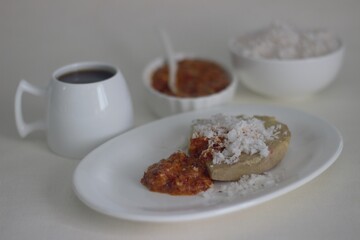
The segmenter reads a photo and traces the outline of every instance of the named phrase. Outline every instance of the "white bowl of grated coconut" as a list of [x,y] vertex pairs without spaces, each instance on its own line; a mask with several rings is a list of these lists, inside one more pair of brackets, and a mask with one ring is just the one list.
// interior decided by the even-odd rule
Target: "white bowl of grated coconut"
[[239,37],[234,38],[230,40],[229,45],[233,65],[235,74],[243,84],[249,89],[262,95],[274,98],[303,98],[314,94],[323,89],[335,80],[343,62],[343,57],[345,48],[342,41],[336,36],[324,30],[301,30],[290,25],[275,23],[259,31]]

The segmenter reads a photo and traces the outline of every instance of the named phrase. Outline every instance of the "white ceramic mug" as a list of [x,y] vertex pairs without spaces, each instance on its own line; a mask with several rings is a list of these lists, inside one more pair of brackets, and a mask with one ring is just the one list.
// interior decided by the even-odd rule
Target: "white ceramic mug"
[[[70,158],[81,159],[94,148],[109,139],[131,128],[133,123],[133,112],[130,94],[124,78],[119,69],[111,65],[98,62],[81,62],[65,66],[57,70],[53,73],[52,78],[46,89],[42,89],[34,86],[25,80],[21,80],[18,86],[15,97],[15,116],[17,129],[21,137],[25,137],[30,133],[36,130],[46,130],[47,134],[47,142],[50,149],[57,154]],[[22,109],[22,95],[25,92],[38,96],[45,96],[47,101],[47,109],[45,118],[36,122],[30,123],[26,123],[23,118]],[[72,82],[65,79],[65,75],[85,72],[88,71],[99,71],[108,74],[107,78],[94,81],[85,79],[83,83]]]

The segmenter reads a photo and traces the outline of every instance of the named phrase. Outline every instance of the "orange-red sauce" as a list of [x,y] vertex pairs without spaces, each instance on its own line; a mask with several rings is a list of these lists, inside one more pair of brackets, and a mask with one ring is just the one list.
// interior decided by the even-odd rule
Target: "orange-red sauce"
[[178,62],[178,68],[176,76],[176,84],[178,92],[176,94],[171,91],[168,86],[169,73],[168,66],[164,65],[155,71],[152,76],[152,84],[153,88],[162,93],[173,96],[184,97],[197,97],[209,95],[219,92],[227,87],[230,83],[229,76],[227,72],[220,66],[218,64],[211,61],[200,59],[185,59]]
[[205,163],[200,161],[196,158],[190,157],[182,152],[175,152],[168,159],[164,159],[150,166],[144,174],[140,182],[150,190],[156,192],[165,193],[173,195],[193,195],[206,190],[212,186],[213,182],[208,175],[206,168]]
[[198,138],[194,138],[190,139],[189,150],[189,155],[192,157],[199,159],[199,161],[203,162],[207,162],[212,161],[214,152],[220,152],[224,150],[224,139],[220,137],[215,137],[215,138],[211,140],[214,142],[210,148],[209,145],[209,139],[205,137],[196,137]]

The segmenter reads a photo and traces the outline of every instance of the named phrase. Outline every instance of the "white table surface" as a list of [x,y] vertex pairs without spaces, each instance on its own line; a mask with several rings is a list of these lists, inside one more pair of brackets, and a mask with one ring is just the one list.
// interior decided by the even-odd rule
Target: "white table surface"
[[[47,1],[43,0],[1,0],[0,5],[0,203],[0,239],[77,239],[180,239],[358,239],[360,235],[360,159],[359,155],[360,125],[360,1],[350,0],[306,0],[298,1],[276,0],[271,1],[229,0],[220,1],[202,0],[192,1],[188,0],[176,1],[163,0],[141,1],[110,0],[106,1],[84,0]],[[14,93],[18,83],[22,77],[39,86],[46,86],[52,72],[57,68],[68,63],[85,60],[98,60],[110,62],[120,67],[128,83],[134,101],[135,125],[138,126],[157,119],[147,108],[142,97],[141,72],[147,62],[164,53],[155,30],[159,26],[168,29],[177,50],[197,53],[208,56],[229,65],[230,61],[226,46],[228,38],[265,25],[274,20],[287,21],[306,28],[325,27],[341,35],[347,47],[345,61],[337,80],[330,86],[315,96],[301,101],[283,101],[266,99],[252,93],[240,86],[233,102],[267,104],[296,108],[326,119],[339,129],[344,139],[344,149],[337,161],[325,172],[314,180],[298,189],[261,205],[241,211],[218,217],[182,223],[143,223],[114,219],[93,211],[78,200],[72,190],[72,173],[80,161],[58,157],[47,149],[44,132],[35,133],[25,139],[20,139],[15,128],[13,108]],[[25,115],[28,122],[43,115],[44,103],[41,99],[25,96]]]

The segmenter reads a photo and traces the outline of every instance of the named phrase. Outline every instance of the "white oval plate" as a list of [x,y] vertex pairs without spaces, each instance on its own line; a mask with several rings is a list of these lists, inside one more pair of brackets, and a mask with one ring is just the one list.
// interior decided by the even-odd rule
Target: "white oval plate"
[[[73,181],[75,193],[86,205],[95,210],[113,217],[137,221],[162,222],[170,222],[200,219],[219,215],[254,206],[279,196],[297,188],[313,179],[327,169],[340,155],[343,145],[342,137],[336,128],[322,119],[294,109],[267,106],[251,105],[233,105],[202,111],[185,113],[158,120],[127,132],[105,143],[93,151],[82,160],[75,171]],[[210,116],[220,112],[225,114],[234,115],[244,114],[251,115],[267,115],[274,116],[280,121],[288,125],[292,134],[292,138],[287,155],[279,165],[270,172],[274,174],[281,174],[282,178],[277,185],[243,196],[226,198],[220,201],[210,201],[202,196],[174,196],[148,191],[140,182],[141,177],[149,165],[167,157],[172,153],[186,146],[192,120]]]

